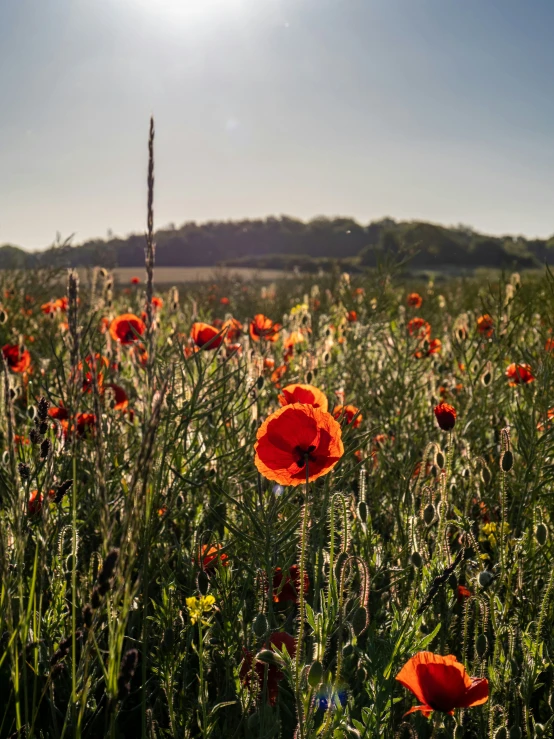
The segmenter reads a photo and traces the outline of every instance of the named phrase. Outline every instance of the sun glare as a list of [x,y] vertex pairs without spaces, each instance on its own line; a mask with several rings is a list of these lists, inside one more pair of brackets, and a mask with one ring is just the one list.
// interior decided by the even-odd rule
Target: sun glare
[[252,6],[252,0],[128,0],[129,4],[136,10],[156,17],[160,20],[183,21],[204,20],[238,13],[246,10],[248,5]]

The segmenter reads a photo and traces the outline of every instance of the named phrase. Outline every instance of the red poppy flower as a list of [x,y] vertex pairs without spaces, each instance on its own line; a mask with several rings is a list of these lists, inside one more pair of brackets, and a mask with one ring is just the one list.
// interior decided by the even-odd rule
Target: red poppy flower
[[[289,569],[288,575],[284,575],[281,568],[276,568],[273,577],[273,602],[280,603],[288,602],[297,603],[300,586],[300,569],[298,565],[292,565]],[[309,589],[309,578],[306,572],[304,574],[304,594],[308,593]]]
[[213,568],[219,564],[224,567],[228,567],[228,556],[225,552],[221,552],[222,545],[218,543],[214,545],[202,545],[200,554],[201,566],[204,570],[211,568]]
[[198,347],[208,349],[217,349],[222,344],[224,336],[217,328],[208,324],[201,322],[195,322],[191,329],[191,336],[194,342]]
[[420,339],[425,340],[429,340],[431,332],[431,327],[429,323],[420,317],[414,317],[408,321],[407,325],[407,329],[410,336],[415,336]]
[[49,301],[41,305],[41,312],[45,314],[45,315],[49,315],[57,312],[61,310],[61,300],[52,300],[54,301]]
[[93,355],[88,354],[83,361],[79,362],[78,369],[81,373],[85,363],[90,369],[90,371],[85,372],[82,378],[82,388],[84,393],[90,393],[93,385],[93,375],[96,375],[96,383],[99,390],[101,391],[103,386],[104,378],[103,372],[101,371],[103,367],[109,367],[109,360],[105,357],[98,353]]
[[414,707],[407,712],[421,711],[427,716],[433,711],[439,711],[453,715],[454,709],[471,707],[483,704],[488,700],[488,679],[469,678],[463,665],[457,661],[454,655],[443,656],[424,651],[418,653],[406,663],[396,678],[400,682],[413,693],[422,704]]
[[488,337],[492,336],[494,329],[494,323],[492,318],[489,314],[485,314],[477,318],[477,328],[478,332]]
[[323,392],[314,386],[307,384],[290,384],[284,388],[278,398],[280,405],[284,406],[295,403],[301,403],[310,405],[323,411],[328,411],[328,402],[327,398]]
[[249,328],[249,332],[252,340],[257,341],[264,339],[271,342],[275,342],[278,337],[278,333],[282,327],[279,323],[275,323],[269,318],[262,314],[257,314],[251,322]]
[[134,343],[138,337],[143,335],[146,329],[144,322],[140,318],[133,314],[127,313],[116,317],[111,323],[109,331],[113,340],[125,345]]
[[89,413],[78,413],[76,417],[76,426],[77,434],[81,437],[85,437],[89,434],[94,434],[96,427],[96,422],[97,420],[95,414]]
[[69,412],[61,403],[59,407],[51,406],[48,411],[48,415],[52,418],[58,420],[67,420],[69,417]]
[[352,310],[348,312],[346,317],[348,322],[352,323],[357,322],[358,318],[356,310]]
[[[283,679],[284,675],[276,664],[269,664],[267,668],[267,692],[268,700],[271,705],[275,705],[278,697],[279,682]],[[271,635],[269,646],[272,650],[274,646],[280,651],[284,651],[284,647],[292,658],[296,656],[296,640],[290,634],[283,632],[275,632]],[[239,675],[244,684],[249,686],[252,674],[252,665],[254,661],[254,655],[250,652],[244,650],[244,660]],[[254,669],[258,679],[259,685],[259,690],[263,689],[264,680],[266,669],[266,664],[261,662],[256,661]]]
[[264,369],[268,369],[273,370],[275,366],[275,361],[273,358],[267,357],[268,358],[264,358],[263,363]]
[[136,285],[140,284],[140,278],[135,276],[131,278],[130,283],[134,285]]
[[330,471],[344,454],[340,427],[330,414],[309,405],[295,403],[285,406],[268,417],[258,430],[257,435],[255,463],[258,470],[263,476],[282,485],[296,486],[306,481],[306,464],[308,464],[309,481],[314,480]]
[[519,384],[528,384],[534,381],[535,379],[529,364],[521,364],[511,363],[505,371],[506,376],[509,380],[509,385],[513,387]]
[[122,387],[114,383],[110,383],[105,385],[105,389],[110,389],[113,393],[113,410],[123,411],[127,409],[129,404],[128,397],[126,391]]
[[28,515],[32,516],[39,512],[42,508],[43,499],[43,495],[38,492],[38,490],[33,490],[30,494],[29,500],[27,505],[27,509]]
[[471,591],[466,587],[462,585],[457,585],[457,599],[458,603],[462,603],[464,600],[472,597]]
[[10,370],[14,373],[23,373],[29,370],[31,362],[30,353],[26,350],[17,345],[5,344],[2,349],[3,356]]
[[230,303],[229,297],[225,297],[225,296],[220,298],[220,304],[223,305],[229,305]]
[[423,301],[421,296],[417,292],[411,293],[407,296],[407,304],[412,307],[419,309],[421,306]]
[[359,411],[359,409],[353,405],[336,405],[333,411],[334,418],[349,425],[352,424],[354,428],[358,428],[362,422],[363,418]]
[[132,346],[131,349],[132,355],[139,364],[144,367],[147,365],[148,359],[148,353],[143,343],[139,342]]
[[449,431],[453,429],[456,421],[457,413],[454,407],[446,403],[442,402],[434,408],[434,413],[440,428],[444,431]]

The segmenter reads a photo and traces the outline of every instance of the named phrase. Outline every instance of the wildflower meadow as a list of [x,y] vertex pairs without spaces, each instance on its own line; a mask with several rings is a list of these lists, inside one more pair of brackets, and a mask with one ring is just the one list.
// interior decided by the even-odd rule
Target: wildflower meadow
[[0,737],[38,738],[151,738],[346,739],[378,737],[553,737],[554,724],[554,581],[552,531],[554,511],[554,279],[551,275],[499,274],[489,279],[416,280],[391,263],[351,277],[338,271],[271,284],[220,277],[217,283],[157,290],[150,197],[145,271],[118,287],[107,269],[95,268],[81,277],[50,272],[0,272]]

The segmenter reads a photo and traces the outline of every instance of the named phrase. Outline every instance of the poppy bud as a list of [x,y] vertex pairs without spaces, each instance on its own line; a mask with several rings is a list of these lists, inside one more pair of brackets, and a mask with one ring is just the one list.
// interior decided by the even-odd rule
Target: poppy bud
[[492,477],[490,470],[486,467],[484,465],[481,470],[481,476],[482,480],[485,485],[489,485],[491,481]]
[[320,684],[322,680],[323,676],[323,667],[320,661],[315,660],[310,667],[308,673],[308,681],[309,685],[313,688],[317,688]]
[[4,310],[0,310],[0,324],[5,324],[8,316],[6,311]]
[[336,560],[335,567],[335,576],[338,581],[340,578],[341,574],[344,564],[348,558],[348,554],[342,550],[338,556]]
[[308,371],[306,374],[306,383],[310,384],[311,383],[313,378],[313,374],[312,371]]
[[505,472],[511,471],[513,464],[513,454],[510,450],[506,450],[503,454],[501,458],[501,469]]
[[199,570],[197,577],[197,587],[202,596],[206,595],[209,589],[209,577],[205,570]]
[[343,657],[347,659],[348,658],[353,655],[354,651],[354,647],[351,643],[347,643],[349,644],[346,644],[342,651]]
[[436,453],[435,460],[436,464],[440,470],[445,468],[445,459],[444,455],[441,450]]
[[545,732],[545,728],[543,724],[537,723],[536,723],[534,727],[534,736],[538,738],[543,737]]
[[264,377],[261,375],[260,375],[257,380],[256,385],[257,383],[257,387],[260,391],[263,388],[264,384]]
[[360,519],[364,524],[365,522],[366,524],[368,511],[367,510],[367,505],[364,501],[360,501],[358,505],[358,514],[360,518]]
[[351,619],[351,623],[353,631],[356,636],[360,636],[366,630],[368,623],[368,615],[367,610],[364,606],[360,606],[354,613]]
[[507,727],[502,726],[497,729],[497,730],[494,735],[494,739],[508,739],[508,732],[506,728]]
[[541,522],[537,526],[535,530],[535,537],[538,543],[542,546],[545,544],[548,536],[548,532],[547,528],[545,524]]
[[434,506],[431,502],[425,507],[423,516],[425,524],[429,526],[435,518],[436,511]]
[[256,656],[256,660],[270,665],[274,665],[280,667],[284,666],[282,658],[278,656],[275,652],[270,649],[262,649]]
[[465,732],[464,727],[458,724],[455,728],[454,733],[454,739],[461,739],[465,736]]
[[441,403],[434,408],[434,413],[440,428],[444,431],[449,431],[453,429],[456,421],[457,413],[454,407],[446,403]]
[[422,558],[419,552],[415,551],[414,551],[411,556],[411,562],[414,567],[420,570],[423,564]]
[[252,626],[253,633],[260,638],[266,634],[268,630],[268,622],[266,617],[264,613],[259,613],[254,620]]
[[479,658],[482,659],[486,653],[488,648],[488,641],[486,635],[483,633],[481,633],[477,636],[475,644],[476,652]]
[[482,378],[482,382],[483,386],[487,387],[490,383],[492,378],[492,374],[488,371],[483,374]]
[[509,730],[509,739],[521,739],[522,735],[521,728],[517,725],[513,725]]
[[462,477],[465,479],[469,479],[471,474],[470,469],[466,467],[462,471]]
[[486,588],[491,583],[494,578],[494,576],[489,570],[485,570],[480,572],[478,578],[479,584],[482,588]]

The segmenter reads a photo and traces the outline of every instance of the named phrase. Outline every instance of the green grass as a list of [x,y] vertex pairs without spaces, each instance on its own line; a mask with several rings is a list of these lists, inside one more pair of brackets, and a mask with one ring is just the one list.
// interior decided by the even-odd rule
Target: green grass
[[[145,309],[142,285],[112,292],[109,274],[84,282],[68,314],[43,315],[40,304],[65,294],[55,274],[0,274],[0,345],[24,345],[32,357],[29,373],[0,372],[0,737],[82,738],[117,737],[291,738],[296,737],[484,737],[553,736],[554,590],[552,528],[554,509],[554,432],[547,419],[553,402],[554,360],[544,348],[554,322],[554,283],[549,273],[518,281],[507,276],[405,284],[392,273],[375,271],[348,284],[339,274],[282,280],[270,286],[222,273],[212,285],[190,285],[178,298],[173,291],[157,290],[164,302],[144,343],[150,357],[143,366],[132,346],[119,346],[100,328],[102,319]],[[308,382],[326,392],[330,410],[339,403],[354,404],[363,414],[360,426],[343,426],[344,455],[334,469],[309,485],[279,489],[256,473],[253,448],[259,422],[279,407],[278,390],[264,358],[283,366],[284,342],[294,331],[302,333],[279,383]],[[409,658],[423,649],[457,656],[471,676],[489,679],[489,700],[484,705],[447,714],[403,716],[418,700],[394,679]],[[245,325],[240,356],[221,349],[191,352],[189,334],[193,320],[224,320],[229,313]],[[304,565],[310,583],[304,598],[281,599],[275,569],[286,573],[293,564]],[[259,312],[284,325],[276,343],[252,342],[247,323]],[[427,348],[406,330],[413,316],[422,316],[442,343],[441,353],[415,358]],[[432,409],[442,399],[456,407],[458,416],[452,436],[438,428]],[[274,631],[302,637],[295,656],[268,652]],[[531,364],[535,381],[511,388],[504,373],[511,362]],[[39,399],[69,409],[68,431],[50,417],[41,429]],[[71,418],[84,412],[96,415],[95,431],[77,435]],[[198,555],[203,545],[218,546],[221,557],[204,571]],[[124,389],[130,401],[126,412],[113,408],[112,383]],[[95,352],[108,360],[90,364],[85,393],[78,363]],[[476,318],[490,313],[496,329],[489,338],[477,332]],[[192,624],[196,597],[209,595],[204,616]],[[417,289],[424,299],[420,310],[407,307],[406,296]],[[41,509],[29,512],[29,498],[36,489],[45,497]],[[74,483],[57,503],[49,493],[68,479]],[[266,695],[278,669],[281,675],[273,706]],[[472,595],[459,602],[457,585],[464,585]],[[358,320],[350,324],[344,317],[354,309]]]

